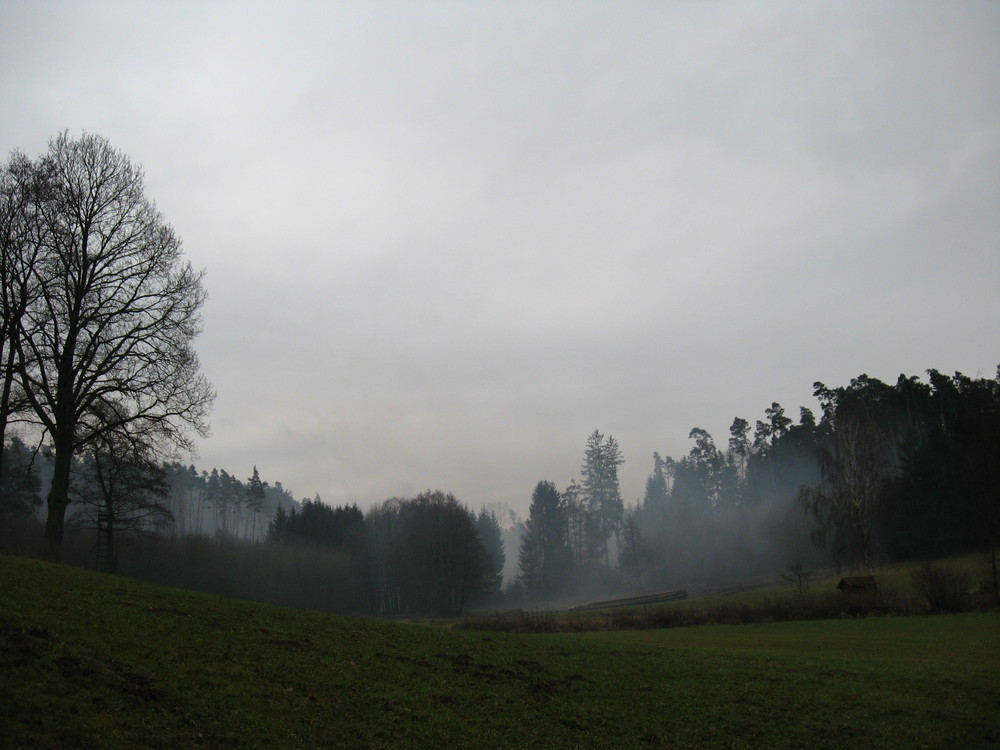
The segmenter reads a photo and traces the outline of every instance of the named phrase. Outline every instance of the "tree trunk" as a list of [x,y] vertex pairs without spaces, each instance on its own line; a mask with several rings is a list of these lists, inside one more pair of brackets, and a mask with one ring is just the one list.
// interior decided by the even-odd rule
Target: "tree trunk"
[[50,489],[47,500],[47,516],[42,554],[44,558],[53,561],[60,561],[64,532],[64,521],[66,509],[69,502],[68,495],[72,456],[72,439],[67,446],[65,440],[57,439],[55,449],[54,470]]
[[13,389],[15,359],[16,355],[12,342],[8,339],[5,344],[9,349],[7,359],[4,365],[4,373],[2,393],[0,397],[0,479],[2,479],[3,465],[7,428],[12,409],[11,404]]
[[114,540],[114,529],[115,521],[114,512],[111,502],[108,505],[108,519],[106,533],[107,564],[108,568],[107,572],[111,574],[117,573],[117,558]]

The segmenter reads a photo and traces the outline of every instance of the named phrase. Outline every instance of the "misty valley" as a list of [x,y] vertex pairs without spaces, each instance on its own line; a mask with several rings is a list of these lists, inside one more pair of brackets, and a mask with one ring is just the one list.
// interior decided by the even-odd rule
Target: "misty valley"
[[[179,463],[131,462],[111,451],[90,450],[73,460],[64,561],[186,588],[337,613],[383,617],[457,617],[471,611],[570,608],[590,601],[676,590],[711,591],[830,569],[871,573],[889,563],[995,550],[1000,400],[998,381],[929,371],[927,380],[902,375],[893,386],[862,375],[841,388],[815,384],[820,416],[801,406],[797,422],[774,402],[754,424],[736,417],[722,449],[704,429],[692,429],[690,453],[677,459],[655,454],[641,502],[626,506],[619,490],[618,467],[626,460],[616,438],[593,431],[582,448],[580,474],[561,488],[542,478],[532,492],[526,519],[508,505],[473,509],[446,491],[433,489],[411,498],[390,498],[367,509],[327,505],[319,498],[296,500],[278,481],[266,482],[255,469],[244,481],[224,470],[201,471]],[[5,447],[2,479],[3,545],[8,550],[31,554],[37,548],[52,471],[52,451],[35,449],[13,436]]]

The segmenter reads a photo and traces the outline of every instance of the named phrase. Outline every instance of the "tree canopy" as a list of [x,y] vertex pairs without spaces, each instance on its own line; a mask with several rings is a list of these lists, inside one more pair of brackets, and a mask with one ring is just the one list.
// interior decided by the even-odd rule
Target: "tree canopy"
[[64,133],[51,140],[48,151],[33,161],[15,152],[3,170],[0,227],[2,231],[4,360],[3,416],[28,418],[46,433],[54,451],[54,470],[48,500],[46,552],[55,558],[60,552],[73,456],[110,432],[156,451],[191,447],[190,433],[207,434],[207,416],[215,393],[202,375],[192,341],[200,330],[200,309],[206,299],[201,277],[182,256],[180,239],[145,194],[143,171],[101,136],[85,134],[75,139]]

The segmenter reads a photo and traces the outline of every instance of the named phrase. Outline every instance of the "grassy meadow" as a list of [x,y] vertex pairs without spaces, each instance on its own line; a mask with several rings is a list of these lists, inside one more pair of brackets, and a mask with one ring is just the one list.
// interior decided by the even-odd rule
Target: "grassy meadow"
[[1000,613],[885,617],[632,631],[564,633],[526,635],[352,619],[198,594],[23,558],[0,556],[0,748],[284,747],[623,748],[983,748],[1000,746]]

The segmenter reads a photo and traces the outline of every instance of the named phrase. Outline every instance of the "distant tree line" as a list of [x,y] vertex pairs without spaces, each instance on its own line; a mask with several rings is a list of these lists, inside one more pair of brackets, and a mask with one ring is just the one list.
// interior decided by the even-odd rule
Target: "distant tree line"
[[[86,452],[72,463],[70,525],[79,532],[109,534],[104,548],[118,549],[110,534],[129,540],[124,568],[162,581],[329,610],[381,616],[456,615],[473,603],[483,607],[572,602],[593,594],[657,590],[702,581],[747,577],[830,564],[871,569],[882,561],[928,558],[996,547],[1000,504],[1000,380],[946,375],[931,369],[926,380],[902,375],[892,386],[862,374],[838,389],[815,383],[820,417],[802,406],[795,421],[774,402],[755,423],[736,417],[723,448],[701,427],[690,430],[690,452],[677,459],[655,455],[642,497],[628,505],[622,500],[618,472],[625,459],[617,440],[596,430],[586,438],[579,473],[561,490],[548,479],[535,484],[526,519],[500,518],[495,510],[474,512],[445,491],[429,491],[412,498],[391,498],[364,511],[355,505],[331,506],[317,498],[298,501],[279,483],[264,482],[255,468],[245,481],[223,470],[201,471],[176,463],[154,464],[113,445]],[[37,513],[52,475],[52,451],[33,449],[14,436],[7,441],[0,478],[0,524]],[[251,575],[207,572],[224,558]],[[517,573],[502,587],[506,555],[514,555]],[[190,559],[153,564],[170,547]]]
[[[201,535],[207,544],[185,547],[206,558],[207,566],[228,564],[233,544],[252,545],[261,555],[274,555],[275,574],[299,589],[322,584],[330,590],[316,599],[330,610],[379,616],[460,615],[470,601],[485,601],[500,591],[505,558],[501,527],[494,511],[473,512],[450,494],[432,490],[412,498],[392,498],[363,513],[356,505],[331,507],[319,499],[297,501],[277,482],[272,486],[261,479],[256,467],[246,482],[220,469],[201,472],[177,463],[154,464],[137,461],[124,452],[89,454],[74,462],[70,486],[70,528],[95,540],[105,571],[134,571],[136,558],[147,558],[147,577],[170,580],[170,571],[153,571],[148,565],[155,538],[168,531],[174,540]],[[4,455],[8,465],[0,498],[0,521],[33,516],[42,505],[40,494],[51,475],[52,453],[44,449],[35,455],[20,440],[12,439]],[[120,541],[126,541],[126,561],[119,567]],[[302,569],[286,569],[286,560],[295,558]],[[276,548],[297,549],[295,554],[275,555]],[[311,593],[289,603],[313,601]],[[217,554],[205,554],[212,543],[218,546]],[[164,563],[182,569],[183,563]]]
[[[199,472],[193,465],[154,461],[145,453],[132,451],[127,441],[104,445],[71,460],[68,495],[67,524],[71,529],[95,531],[107,552],[105,568],[114,573],[118,540],[130,541],[158,534],[187,535],[194,534],[252,542],[263,540],[277,508],[294,509],[301,505],[278,481],[271,485],[261,479],[256,466],[246,481],[219,469]],[[52,482],[54,457],[50,445],[28,447],[17,435],[8,439],[3,455],[3,471],[0,475],[0,528],[16,520],[34,516],[44,508],[43,498]]]

